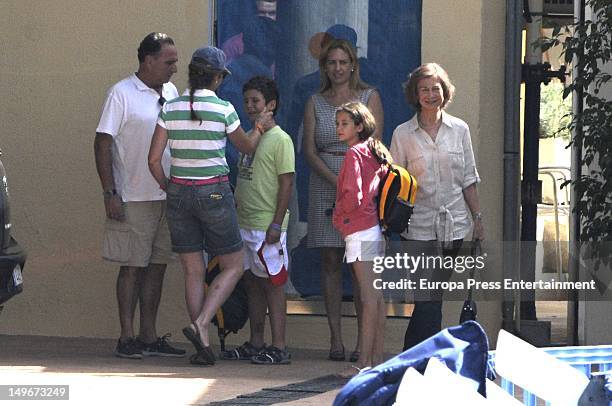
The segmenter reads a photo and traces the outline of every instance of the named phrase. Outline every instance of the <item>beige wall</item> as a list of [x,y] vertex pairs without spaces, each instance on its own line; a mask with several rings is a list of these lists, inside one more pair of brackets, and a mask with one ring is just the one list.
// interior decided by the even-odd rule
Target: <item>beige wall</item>
[[[179,71],[174,80],[180,90],[184,88],[186,64],[190,51],[206,42],[208,30],[208,1],[182,0],[177,2],[129,1],[82,2],[63,0],[44,2],[4,0],[0,3],[0,31],[3,37],[0,64],[0,87],[4,92],[0,108],[0,144],[11,187],[15,236],[30,251],[25,270],[25,293],[9,301],[0,319],[0,334],[27,334],[116,337],[118,333],[114,288],[116,269],[98,259],[104,213],[99,185],[94,165],[92,142],[105,91],[112,84],[137,68],[136,49],[143,36],[150,31],[166,31],[176,40],[179,51]],[[448,110],[467,121],[470,126],[483,180],[480,190],[489,239],[501,240],[501,188],[503,117],[504,2],[485,0],[428,0],[423,2],[423,61],[437,61],[447,68],[457,88],[457,97]],[[186,319],[183,300],[182,274],[177,265],[169,267],[158,325],[177,336]],[[501,309],[495,302],[478,307],[487,330],[495,336]],[[459,313],[458,306],[447,306],[447,322],[455,323]],[[321,349],[327,346],[326,340],[321,339]]]
[[[503,149],[505,2],[498,0],[467,0],[463,1],[423,0],[422,62],[439,62],[447,71],[456,87],[455,99],[447,108],[448,112],[465,120],[470,127],[473,145],[482,182],[479,186],[480,200],[484,217],[486,240],[502,241]],[[493,301],[480,303],[478,308],[479,318],[493,343],[496,339],[497,332],[501,325],[501,303]],[[462,303],[448,303],[444,308],[444,320],[447,325],[457,324]],[[501,269],[499,258],[487,258],[488,270]]]
[[[114,290],[116,268],[101,261],[99,252],[104,214],[100,188],[93,160],[93,138],[106,90],[114,83],[138,68],[136,51],[142,38],[151,31],[165,31],[174,38],[179,50],[179,72],[173,79],[179,89],[185,89],[186,67],[192,50],[208,42],[208,1],[184,0],[169,2],[142,0],[130,1],[110,0],[97,2],[68,0],[38,1],[3,0],[0,4],[0,32],[3,39],[0,63],[0,87],[4,93],[0,105],[0,146],[9,178],[15,236],[30,254],[24,272],[25,292],[8,302],[0,319],[0,333],[115,337],[118,331]],[[162,324],[175,330],[184,323],[182,275],[175,265],[169,271],[161,314]]]

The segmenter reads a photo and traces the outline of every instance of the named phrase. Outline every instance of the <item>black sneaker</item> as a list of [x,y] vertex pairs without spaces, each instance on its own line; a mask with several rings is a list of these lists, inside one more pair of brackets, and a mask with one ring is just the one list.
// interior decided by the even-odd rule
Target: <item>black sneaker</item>
[[224,360],[251,360],[252,357],[258,355],[263,349],[267,348],[265,344],[260,348],[254,347],[248,340],[245,343],[238,347],[232,350],[228,350],[221,353],[220,358]]
[[291,355],[286,349],[282,350],[274,346],[268,346],[257,354],[251,358],[251,363],[255,364],[266,365],[273,365],[277,364],[281,365],[290,364],[291,362]]
[[147,356],[177,357],[183,357],[186,355],[186,351],[182,349],[173,347],[169,344],[168,339],[172,334],[169,333],[159,338],[155,342],[148,344],[142,343],[143,348],[142,351],[142,355]]
[[135,359],[141,359],[143,356],[142,351],[142,347],[137,340],[133,338],[129,338],[122,342],[121,339],[118,340],[116,348],[114,353],[117,357]]

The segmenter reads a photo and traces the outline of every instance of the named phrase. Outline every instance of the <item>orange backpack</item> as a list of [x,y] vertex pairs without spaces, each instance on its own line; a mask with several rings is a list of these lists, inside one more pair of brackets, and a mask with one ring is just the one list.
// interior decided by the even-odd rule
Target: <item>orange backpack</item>
[[387,173],[380,183],[378,211],[380,224],[385,234],[396,233],[401,233],[407,230],[410,218],[412,214],[417,190],[417,181],[408,171],[399,165],[386,163],[387,169]]

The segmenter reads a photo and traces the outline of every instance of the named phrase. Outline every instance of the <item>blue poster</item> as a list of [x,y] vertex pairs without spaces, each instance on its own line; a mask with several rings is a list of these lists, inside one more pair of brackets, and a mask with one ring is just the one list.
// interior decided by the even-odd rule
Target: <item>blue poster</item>
[[[306,248],[307,219],[310,169],[302,152],[302,121],[306,102],[320,88],[319,54],[330,38],[338,38],[350,41],[357,50],[361,79],[377,89],[381,96],[384,112],[384,125],[383,140],[388,146],[394,128],[411,117],[413,113],[405,99],[402,86],[409,72],[421,64],[421,18],[422,0],[288,0],[276,1],[254,0],[217,0],[216,45],[226,51],[232,75],[226,79],[218,91],[220,97],[231,102],[237,110],[244,130],[251,128],[243,107],[242,85],[253,76],[262,75],[276,79],[281,95],[276,121],[293,138],[296,155],[296,186],[290,207],[291,217],[287,243],[291,254],[290,273],[292,283],[302,296],[320,295],[320,261],[318,250]],[[238,153],[228,142],[227,157],[234,180]],[[351,296],[350,276],[345,268],[344,295]]]

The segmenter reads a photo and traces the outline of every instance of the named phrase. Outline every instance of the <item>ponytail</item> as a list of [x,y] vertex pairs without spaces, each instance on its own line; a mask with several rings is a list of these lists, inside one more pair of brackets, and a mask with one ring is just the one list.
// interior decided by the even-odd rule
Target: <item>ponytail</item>
[[190,89],[189,97],[190,115],[191,120],[199,120],[200,124],[202,123],[202,119],[197,115],[193,108],[194,96],[195,90],[192,86]]
[[204,68],[194,63],[190,63],[188,69],[189,94],[190,116],[191,120],[198,121],[202,124],[202,120],[193,108],[195,90],[206,88],[212,84],[214,80],[216,72]]
[[374,137],[369,137],[366,142],[368,147],[374,156],[381,165],[391,164],[393,163],[393,159],[389,151],[383,143],[377,139],[373,138]]

